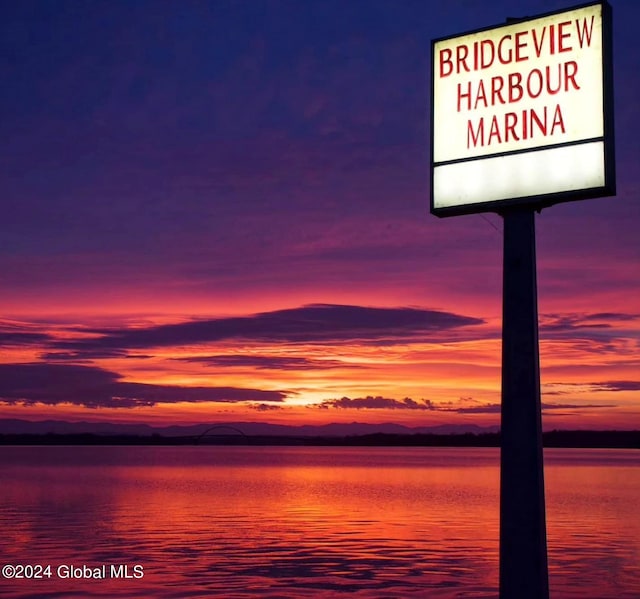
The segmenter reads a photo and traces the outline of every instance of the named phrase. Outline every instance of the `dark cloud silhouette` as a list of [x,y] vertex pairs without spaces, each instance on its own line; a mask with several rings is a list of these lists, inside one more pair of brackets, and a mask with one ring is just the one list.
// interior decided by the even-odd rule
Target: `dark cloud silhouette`
[[263,412],[270,411],[280,410],[284,409],[282,405],[274,404],[258,403],[260,404],[251,404],[250,407],[252,409]]
[[102,329],[93,331],[99,338],[63,341],[54,344],[58,349],[79,351],[103,349],[135,349],[155,347],[185,345],[236,339],[270,342],[314,342],[321,343],[379,339],[393,337],[406,339],[417,335],[426,336],[466,326],[482,324],[483,320],[447,312],[410,308],[378,308],[343,305],[315,304],[302,307],[263,313],[250,316],[212,319],[134,329]]
[[454,408],[446,408],[445,411],[450,411],[458,413],[468,414],[485,413],[501,413],[501,404],[490,403],[481,405],[469,406]]
[[8,331],[0,331],[0,346],[22,346],[39,345],[51,341],[53,338],[49,335],[40,333],[13,331]]
[[640,391],[640,381],[606,381],[602,382],[570,383],[548,383],[545,387],[544,395],[564,395],[574,393],[577,388],[588,391],[589,393],[602,391],[603,392],[617,392]]
[[578,329],[611,329],[615,323],[632,322],[640,318],[639,314],[601,312],[598,313],[575,313],[553,314],[555,313],[541,315],[540,322],[540,328],[541,332],[574,332]]
[[302,357],[288,357],[253,355],[213,355],[208,356],[177,358],[173,360],[210,366],[235,367],[246,367],[267,370],[317,370],[341,368],[364,368],[364,366],[349,364],[336,360],[311,359]]
[[597,382],[587,383],[591,391],[611,391],[615,392],[634,391],[640,391],[640,381],[606,381],[604,382]]
[[392,409],[415,410],[431,410],[435,409],[430,400],[426,400],[422,399],[418,401],[409,398],[405,398],[401,400],[376,396],[369,396],[362,398],[355,398],[343,397],[339,399],[333,399],[325,400],[317,406],[323,408],[356,409]]
[[540,340],[559,340],[570,343],[575,350],[592,354],[627,354],[632,355],[637,353],[635,322],[640,318],[639,314],[627,313],[597,312],[599,313],[569,313],[540,315]]
[[81,351],[58,351],[41,353],[39,356],[44,362],[72,362],[118,358],[126,358],[131,357],[127,350],[113,349],[88,349]]
[[617,407],[616,405],[610,404],[551,404],[542,402],[542,410],[571,409],[580,408],[578,409],[603,408],[608,408]]
[[[472,414],[485,413],[500,413],[501,409],[501,404],[497,403],[491,403],[482,405],[465,407],[453,408],[449,410],[458,413]],[[542,411],[555,410],[559,409],[606,408],[616,407],[610,404],[606,405],[596,404],[553,404],[542,402]]]
[[[343,397],[339,399],[327,399],[315,406],[322,409],[336,408],[343,409],[392,409],[423,410],[449,412],[462,414],[501,413],[501,403],[491,403],[469,406],[456,406],[452,401],[445,404],[435,404],[429,400],[415,400],[407,397],[401,400],[376,396],[368,396],[364,398],[355,398]],[[605,408],[616,407],[610,404],[605,405],[599,404],[551,404],[542,402],[542,410],[550,410],[576,408]],[[466,403],[469,399],[462,400]]]
[[598,313],[588,314],[584,316],[584,320],[589,321],[599,321],[622,322],[637,320],[640,318],[639,314],[605,312]]
[[0,400],[9,403],[37,404],[58,404],[67,402],[92,408],[105,407],[131,408],[141,406],[149,406],[159,403],[192,402],[240,402],[244,401],[277,402],[283,401],[286,396],[284,392],[230,387],[187,387],[123,382],[118,374],[101,368],[81,365],[70,365],[35,363],[24,364],[0,364]]

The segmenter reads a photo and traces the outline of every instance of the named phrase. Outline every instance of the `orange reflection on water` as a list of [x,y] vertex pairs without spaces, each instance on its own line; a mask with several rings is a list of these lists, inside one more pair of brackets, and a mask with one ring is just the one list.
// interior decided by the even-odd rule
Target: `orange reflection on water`
[[[104,580],[99,587],[83,581],[46,581],[40,589],[110,596],[184,596],[185,589],[197,595],[233,597],[337,597],[424,596],[449,599],[465,597],[495,597],[497,590],[498,546],[498,451],[493,449],[396,448],[100,447],[74,448],[10,448],[0,473],[9,483],[0,493],[0,522],[9,541],[7,559],[45,559],[59,563],[141,563],[145,570],[144,580]],[[546,454],[550,569],[553,594],[555,598],[630,599],[640,587],[637,566],[639,526],[632,524],[638,489],[638,455],[630,451],[614,454],[547,450]],[[21,587],[0,581],[0,593],[17,597]]]
[[632,450],[613,450],[568,449],[564,450],[545,450],[546,477],[547,526],[551,588],[562,586],[562,597],[579,599],[584,597],[607,598],[640,596],[640,521],[637,515],[637,501],[640,496],[640,452]]

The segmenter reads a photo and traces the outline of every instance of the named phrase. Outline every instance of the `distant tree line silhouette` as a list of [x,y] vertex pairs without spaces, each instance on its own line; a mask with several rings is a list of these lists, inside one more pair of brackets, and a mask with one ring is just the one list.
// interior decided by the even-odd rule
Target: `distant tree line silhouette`
[[[185,436],[141,435],[103,435],[90,433],[76,434],[0,434],[0,445],[187,445],[324,446],[393,446],[416,447],[500,447],[500,433],[428,434],[401,434],[377,433],[339,437],[335,436],[296,436],[244,435],[233,430],[234,434]],[[543,443],[545,447],[568,448],[615,448],[640,449],[640,431],[553,430],[543,433]]]

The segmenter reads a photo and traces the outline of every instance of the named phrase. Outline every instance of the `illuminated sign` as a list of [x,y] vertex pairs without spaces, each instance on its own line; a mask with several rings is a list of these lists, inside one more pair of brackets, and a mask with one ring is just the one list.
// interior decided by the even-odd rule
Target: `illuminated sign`
[[615,191],[613,143],[612,79],[610,24],[610,7],[605,1],[560,11],[432,42],[431,187],[431,211],[439,216],[503,210],[514,204],[530,204],[539,208],[563,201],[613,195]]

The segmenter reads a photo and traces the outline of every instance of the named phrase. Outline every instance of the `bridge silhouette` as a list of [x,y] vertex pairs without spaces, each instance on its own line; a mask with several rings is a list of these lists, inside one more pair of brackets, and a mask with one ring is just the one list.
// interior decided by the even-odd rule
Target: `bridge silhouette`
[[[194,438],[194,444],[200,444],[200,442],[208,437],[216,437],[220,438],[231,437],[240,437],[247,438],[248,436],[241,430],[233,426],[227,425],[215,425],[208,428],[199,435]],[[217,434],[211,434],[215,430],[231,431],[232,434],[227,433]]]

